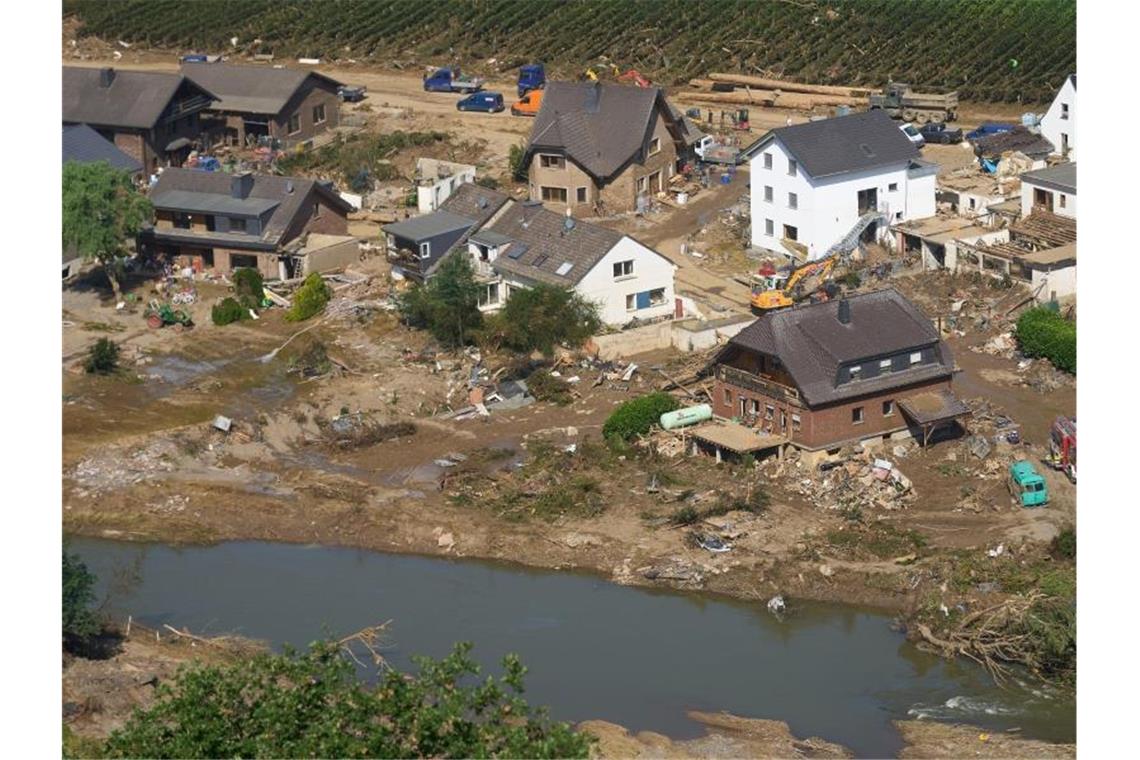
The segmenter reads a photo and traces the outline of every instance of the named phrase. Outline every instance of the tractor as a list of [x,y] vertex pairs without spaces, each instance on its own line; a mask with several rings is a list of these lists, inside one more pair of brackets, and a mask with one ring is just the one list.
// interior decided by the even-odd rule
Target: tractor
[[158,329],[172,324],[177,331],[191,327],[193,323],[190,316],[185,310],[175,309],[168,303],[161,303],[156,300],[151,300],[144,312],[144,317],[149,328]]

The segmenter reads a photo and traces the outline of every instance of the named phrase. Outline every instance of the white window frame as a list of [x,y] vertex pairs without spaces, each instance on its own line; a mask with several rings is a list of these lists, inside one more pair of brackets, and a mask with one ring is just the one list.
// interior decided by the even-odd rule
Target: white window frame
[[[663,288],[654,288],[649,291],[649,303],[651,307],[656,306],[661,306],[667,304],[666,293],[666,288],[662,287]],[[658,294],[656,298],[654,294]]]
[[[327,113],[325,103],[321,103],[313,106],[313,123],[316,125],[323,124],[327,119]],[[317,116],[318,108],[320,112],[320,117],[318,120]]]
[[922,359],[922,351],[919,352],[914,352],[910,353],[909,362],[911,366],[921,363]]
[[793,432],[802,430],[802,420],[800,415],[792,413],[791,417],[792,427]]
[[798,197],[797,193],[789,192],[788,195],[788,209],[794,210],[798,209]]
[[625,308],[627,312],[633,312],[637,310],[636,299],[636,293],[630,293],[626,295]]
[[565,157],[557,154],[539,154],[540,168],[548,169],[563,170],[566,168],[566,164]]
[[879,361],[879,370],[890,370],[892,366],[892,359],[888,358]]
[[858,425],[865,424],[866,418],[864,406],[852,407],[852,425]]
[[796,177],[798,168],[798,163],[796,160],[789,158],[788,161],[788,170],[787,172],[788,176]]
[[764,202],[769,203],[774,203],[774,188],[771,186],[764,186]]
[[430,258],[431,252],[431,245],[430,241],[426,242],[419,243],[419,258],[424,259]]
[[849,375],[849,380],[854,381],[859,379],[862,371],[862,365],[855,365],[848,368]]
[[[287,134],[291,135],[300,133],[302,128],[301,125],[301,116],[300,112],[294,112],[289,118],[287,125]],[[296,129],[291,129],[294,120],[296,120],[297,125]]]
[[639,194],[646,193],[648,188],[648,176],[644,176],[636,179],[636,193]]
[[774,227],[775,223],[773,219],[765,219],[765,235],[769,237],[774,237]]
[[773,167],[773,154],[770,152],[766,152],[762,155],[764,156],[764,161],[763,168],[770,171]]
[[661,144],[660,137],[654,136],[650,141],[650,145],[648,153],[649,156],[653,156],[661,152]]
[[896,406],[893,400],[883,401],[883,417],[890,417],[895,415],[895,410]]
[[634,277],[634,260],[625,260],[613,263],[613,280],[620,281]]
[[[558,186],[550,186],[542,185],[540,188],[540,193],[542,202],[560,203],[565,204],[568,202],[569,194],[567,188]],[[561,199],[555,198],[546,198],[548,189],[550,191],[561,191],[562,197]]]

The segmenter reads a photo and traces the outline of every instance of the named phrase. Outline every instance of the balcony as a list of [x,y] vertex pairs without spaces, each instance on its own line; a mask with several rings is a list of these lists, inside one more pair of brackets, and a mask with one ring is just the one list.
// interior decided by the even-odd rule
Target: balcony
[[716,370],[716,377],[723,382],[780,400],[789,401],[800,401],[800,395],[797,389],[727,365],[719,365]]
[[478,259],[473,259],[473,265],[474,273],[477,277],[484,278],[492,278],[497,276],[489,261]]

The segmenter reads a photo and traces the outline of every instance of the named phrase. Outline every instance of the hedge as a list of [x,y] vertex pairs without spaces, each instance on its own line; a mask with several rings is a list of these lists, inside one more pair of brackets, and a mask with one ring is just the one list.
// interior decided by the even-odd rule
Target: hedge
[[677,409],[679,405],[676,399],[664,392],[656,392],[623,403],[612,413],[603,426],[603,436],[607,438],[615,437],[626,440],[648,433],[653,425],[658,424],[661,414]]
[[1053,311],[1042,307],[1037,307],[1025,312],[1018,320],[1015,333],[1021,352],[1029,357],[1042,357],[1047,359],[1059,369],[1076,375],[1076,325]]
[[248,311],[234,297],[227,297],[211,308],[211,317],[214,324],[219,325],[225,325],[248,318]]

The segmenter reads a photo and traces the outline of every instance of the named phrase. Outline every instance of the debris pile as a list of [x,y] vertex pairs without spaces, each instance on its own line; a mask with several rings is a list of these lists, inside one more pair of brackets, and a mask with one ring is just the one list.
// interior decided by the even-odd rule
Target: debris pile
[[[868,509],[891,510],[903,509],[917,498],[912,483],[891,460],[884,459],[861,447],[844,447],[834,460],[822,462],[817,468],[807,467],[793,448],[783,462],[769,459],[761,463],[760,468],[771,480],[782,479],[786,481],[786,487],[818,505],[833,510],[864,510]],[[905,456],[914,445],[899,444],[894,448]]]

